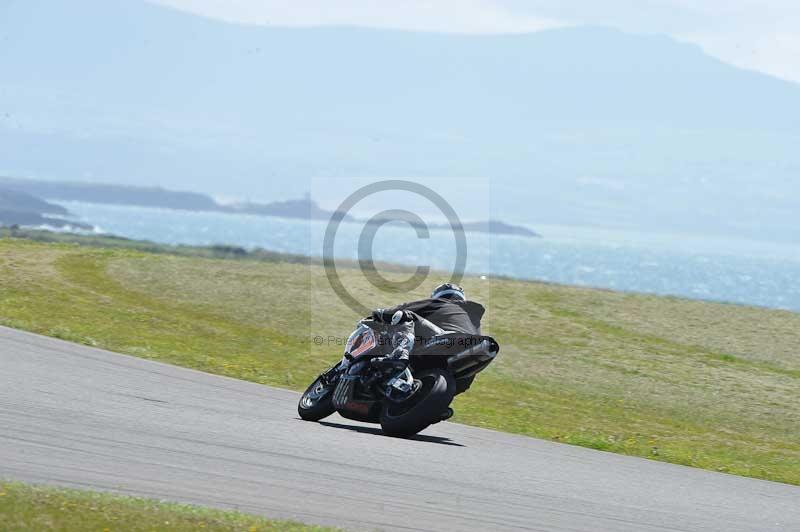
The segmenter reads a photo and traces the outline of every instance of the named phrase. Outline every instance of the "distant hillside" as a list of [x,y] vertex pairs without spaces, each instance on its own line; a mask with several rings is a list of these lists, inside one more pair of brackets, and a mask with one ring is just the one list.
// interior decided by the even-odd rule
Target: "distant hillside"
[[[533,238],[541,238],[540,234],[525,227],[508,224],[498,220],[487,220],[489,221],[463,222],[461,225],[462,230],[467,233],[473,232],[480,233],[500,234],[518,236]],[[413,219],[401,220],[394,218],[387,219],[379,217],[375,217],[366,221],[366,223],[376,225],[393,225],[398,226],[406,224],[415,227],[419,226],[427,229],[442,230],[451,230],[451,225],[439,223],[437,224],[425,223],[421,224]]]
[[3,187],[3,181],[0,177],[0,209],[22,211],[29,211],[44,214],[67,215],[70,213],[64,207],[50,203],[24,192]]
[[136,0],[70,0],[0,2],[0,153],[4,173],[144,185],[253,198],[254,202],[296,198],[310,190],[326,200],[343,187],[341,178],[327,185],[326,178],[409,177],[435,182],[437,177],[465,178],[463,187],[450,187],[448,200],[467,206],[476,192],[465,185],[473,178],[491,183],[492,217],[525,224],[550,223],[577,224],[795,239],[800,235],[800,195],[796,194],[800,155],[800,86],[726,65],[693,46],[666,37],[628,34],[604,28],[576,28],[515,35],[452,35],[340,27],[294,29],[228,24]]
[[188,210],[216,210],[220,207],[213,199],[205,195],[191,192],[179,192],[167,190],[159,187],[142,187],[74,182],[61,182],[20,179],[5,177],[0,177],[0,187],[24,192],[46,198],[68,201],[81,201],[95,203],[148,206]]
[[[41,213],[69,214],[65,208],[33,198],[32,193],[51,200],[78,201],[93,203],[152,207],[194,211],[206,211],[317,220],[330,220],[334,212],[323,209],[307,195],[302,199],[274,202],[261,204],[252,202],[221,204],[207,195],[191,192],[166,190],[159,187],[139,187],[118,185],[71,182],[42,181],[4,177],[0,177],[0,192],[5,189],[10,198],[14,195],[25,199],[25,203],[39,207]],[[524,227],[512,225],[495,220],[463,223],[464,231],[537,237],[538,234]],[[358,221],[345,213],[343,221]],[[429,228],[434,229],[445,227],[433,224]],[[17,223],[28,225],[35,223],[26,221]],[[4,197],[0,194],[0,209]]]
[[78,182],[66,182],[31,180],[5,177],[0,177],[0,187],[55,200],[165,208],[192,211],[208,211],[240,213],[295,218],[329,219],[332,213],[319,208],[310,198],[266,204],[250,203],[240,203],[229,205],[222,205],[207,195],[193,192],[167,190],[160,187],[144,187]]
[[[227,212],[271,216],[289,218],[301,218],[319,220],[330,220],[334,212],[321,209],[319,205],[308,197],[298,200],[291,200],[275,202],[264,204],[248,202],[219,206],[219,209]],[[349,220],[352,218],[345,215],[343,220]]]
[[71,214],[65,208],[47,202],[24,192],[4,188],[0,180],[0,225],[10,226],[15,225],[24,225],[31,226],[48,225],[54,227],[72,226],[77,228],[90,229],[87,225],[71,221],[64,220],[53,215],[67,216]]

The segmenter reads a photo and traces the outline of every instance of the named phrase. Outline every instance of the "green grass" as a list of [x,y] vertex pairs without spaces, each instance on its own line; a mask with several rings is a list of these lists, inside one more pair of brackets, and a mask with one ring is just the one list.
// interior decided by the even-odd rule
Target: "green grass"
[[81,531],[109,532],[116,531],[145,532],[168,530],[177,532],[218,531],[266,532],[271,531],[300,532],[335,530],[330,528],[315,527],[287,521],[275,521],[231,511],[212,510],[208,508],[102,493],[34,486],[13,482],[0,482],[0,529],[5,532],[40,531],[66,532]]
[[[503,348],[497,360],[454,405],[458,422],[642,457],[800,485],[800,315],[789,312],[510,280],[467,278],[464,283],[469,294],[487,305],[485,332],[496,337]],[[83,240],[86,245],[37,243],[19,239],[0,240],[0,323],[85,344],[262,383],[300,390],[319,372],[340,357],[341,345],[315,345],[313,337],[346,336],[358,318],[331,293],[322,267],[312,261],[282,261],[280,256],[234,255],[235,260],[218,259],[210,248],[157,248],[155,253],[129,249],[115,241],[111,249],[103,239]],[[426,295],[427,286],[412,294],[381,292],[370,285],[356,269],[341,269],[343,282],[362,301],[371,301],[378,307]]]

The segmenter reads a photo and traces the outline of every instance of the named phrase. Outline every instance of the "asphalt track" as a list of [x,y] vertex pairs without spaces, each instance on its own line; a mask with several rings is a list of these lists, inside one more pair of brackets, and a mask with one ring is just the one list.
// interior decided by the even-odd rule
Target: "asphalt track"
[[295,393],[89,348],[0,327],[0,478],[99,489],[225,508],[359,530],[503,530],[578,531],[800,531],[800,488],[623,456],[448,423],[433,426],[413,441],[383,437],[378,428],[333,417],[320,424],[297,419]]

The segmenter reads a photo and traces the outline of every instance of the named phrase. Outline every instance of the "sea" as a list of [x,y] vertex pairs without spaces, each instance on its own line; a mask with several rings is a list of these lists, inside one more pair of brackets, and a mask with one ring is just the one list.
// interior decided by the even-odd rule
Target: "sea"
[[[501,276],[571,285],[735,303],[800,312],[800,245],[741,239],[679,234],[641,232],[558,225],[539,225],[530,228],[541,234],[543,238],[479,233],[466,234],[466,273],[476,275]],[[168,244],[208,245],[221,244],[321,257],[327,222],[211,212],[192,212],[168,209],[71,202],[59,202],[75,215],[75,219],[93,225],[96,233],[105,233]],[[456,265],[457,251],[454,234],[448,229],[434,229],[423,239],[414,228],[400,225],[386,225],[377,230],[370,251],[374,260],[418,266],[427,266],[434,270],[452,271]],[[344,221],[336,232],[333,253],[336,259],[359,260],[359,241],[364,254],[364,224]]]

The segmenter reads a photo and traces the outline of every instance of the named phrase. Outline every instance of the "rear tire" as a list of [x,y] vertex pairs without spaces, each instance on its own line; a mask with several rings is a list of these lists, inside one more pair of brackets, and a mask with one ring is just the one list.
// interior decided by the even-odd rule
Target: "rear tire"
[[334,413],[335,409],[333,405],[333,394],[334,386],[324,386],[321,381],[321,377],[318,377],[304,393],[298,404],[298,414],[303,420],[310,421],[318,421]]
[[421,388],[410,397],[407,402],[396,402],[386,401],[381,412],[380,423],[384,433],[389,436],[407,438],[412,436],[441,420],[443,414],[447,409],[455,396],[456,386],[455,380],[450,370],[432,369],[421,372],[414,378],[422,383]]

